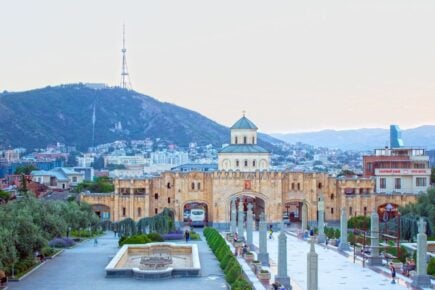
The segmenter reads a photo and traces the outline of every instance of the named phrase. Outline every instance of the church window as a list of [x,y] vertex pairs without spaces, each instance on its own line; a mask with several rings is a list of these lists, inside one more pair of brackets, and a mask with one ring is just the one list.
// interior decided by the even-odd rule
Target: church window
[[157,199],[158,201],[158,193],[155,193],[154,197],[156,201]]
[[158,214],[158,208],[155,208],[155,214]]
[[352,216],[353,212],[353,208],[351,207],[349,207],[349,216]]
[[239,167],[239,160],[236,160],[236,167]]
[[171,198],[169,196],[168,198],[168,204],[172,203],[171,202]]
[[320,181],[318,184],[318,189],[322,189],[322,183]]
[[247,144],[247,138],[248,137],[244,136],[244,144]]
[[294,190],[295,190],[295,183],[291,183],[291,189]]
[[247,167],[248,165],[248,161],[246,159],[244,162],[244,166]]
[[331,215],[335,214],[334,213],[334,208],[331,207]]
[[331,194],[330,198],[332,199],[330,200],[334,200],[334,194]]
[[171,185],[169,181],[167,184],[167,188],[170,189],[171,187]]
[[124,206],[122,209],[122,216],[125,217],[126,215],[126,209]]
[[193,181],[191,184],[191,189],[194,190],[195,188],[195,184]]
[[201,190],[201,185],[198,181],[197,185],[197,189],[200,190]]
[[253,160],[252,165],[254,168],[256,166],[256,162],[257,161]]
[[367,207],[365,207],[363,208],[364,212],[364,216],[368,215],[367,214]]
[[299,192],[300,188],[301,190],[300,183],[297,183],[297,189]]
[[140,217],[141,215],[141,209],[139,206],[137,209],[137,216]]
[[238,137],[235,137],[235,144],[238,144]]
[[252,144],[255,144],[255,137],[252,137]]

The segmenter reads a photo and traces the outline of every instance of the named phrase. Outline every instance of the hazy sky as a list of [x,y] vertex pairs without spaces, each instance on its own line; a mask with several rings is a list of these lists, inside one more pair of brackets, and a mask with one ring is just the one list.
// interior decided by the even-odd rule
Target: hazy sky
[[136,1],[90,0],[44,0],[12,1],[0,0],[0,90],[17,91],[71,82],[103,82],[113,86],[120,83],[122,26],[124,20],[127,27],[127,57],[132,83],[135,90],[199,112],[220,123],[229,126],[240,117],[242,110],[265,132],[295,132],[328,128],[337,129],[368,127],[385,127],[394,122],[405,128],[435,123],[435,1],[331,0],[308,1],[259,0],[140,0]]

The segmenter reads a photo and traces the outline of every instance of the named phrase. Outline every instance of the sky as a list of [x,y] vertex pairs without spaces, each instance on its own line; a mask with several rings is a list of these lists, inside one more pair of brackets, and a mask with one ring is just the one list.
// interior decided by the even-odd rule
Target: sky
[[194,110],[226,126],[231,126],[246,110],[246,115],[264,132],[299,132],[326,129],[340,129],[380,127],[385,128],[394,123],[406,128],[435,123],[435,1],[431,0],[327,0],[285,0],[146,0],[76,0],[72,1],[56,0],[0,0],[0,90],[21,91],[58,84],[84,82],[105,83],[112,86],[119,85],[121,68],[122,25],[126,24],[127,60],[133,88],[141,93]]

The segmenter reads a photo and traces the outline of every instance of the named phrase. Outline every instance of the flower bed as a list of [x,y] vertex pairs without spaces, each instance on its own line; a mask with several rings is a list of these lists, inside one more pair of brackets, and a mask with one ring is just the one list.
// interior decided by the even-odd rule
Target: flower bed
[[56,238],[50,241],[49,241],[48,245],[53,248],[64,248],[71,247],[76,244],[75,243],[73,240],[65,237],[61,238]]

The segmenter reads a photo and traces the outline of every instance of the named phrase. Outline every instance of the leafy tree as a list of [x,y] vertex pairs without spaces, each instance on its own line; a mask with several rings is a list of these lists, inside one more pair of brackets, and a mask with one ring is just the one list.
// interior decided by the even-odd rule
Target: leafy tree
[[32,171],[37,170],[38,168],[32,164],[27,164],[29,165],[25,165],[17,167],[14,174],[18,175],[22,175],[22,174],[26,175],[30,175]]
[[402,216],[408,215],[412,215],[427,218],[429,225],[430,229],[434,229],[435,223],[435,188],[431,188],[425,194],[421,194],[418,198],[417,203],[412,203],[400,208],[400,213],[401,211]]
[[106,193],[115,191],[114,190],[114,186],[111,179],[107,177],[99,177],[94,181],[85,181],[77,185],[76,190],[78,192],[82,192],[86,190],[93,192]]
[[10,198],[10,193],[2,190],[0,190],[0,204],[2,203],[6,203]]
[[435,184],[435,168],[434,166],[431,170],[431,184]]

